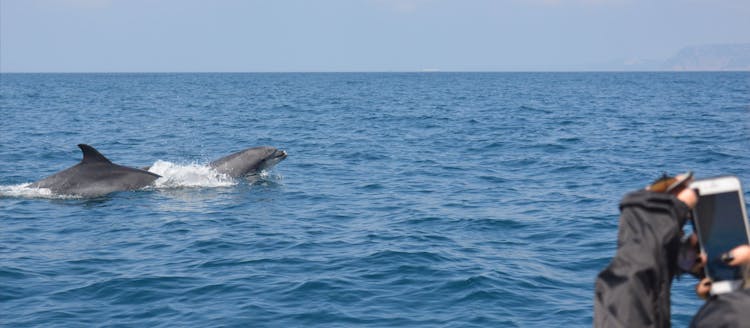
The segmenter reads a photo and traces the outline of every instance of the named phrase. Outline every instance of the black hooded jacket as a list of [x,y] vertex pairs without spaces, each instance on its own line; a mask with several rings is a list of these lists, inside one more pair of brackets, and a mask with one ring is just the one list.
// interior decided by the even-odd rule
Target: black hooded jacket
[[684,203],[671,194],[658,193],[646,191],[638,191],[625,196],[620,205],[621,214],[619,224],[617,253],[608,266],[598,276],[595,284],[594,327],[670,327],[670,290],[673,277],[677,274],[676,261],[680,239],[689,209]]
[[[689,209],[683,202],[669,194],[638,191],[625,196],[620,205],[621,214],[619,224],[617,253],[608,266],[600,272],[595,283],[594,327],[670,327],[670,290],[673,277],[677,274],[676,259],[679,248],[679,242]],[[750,288],[713,297],[707,301],[694,317],[690,327],[750,327]]]

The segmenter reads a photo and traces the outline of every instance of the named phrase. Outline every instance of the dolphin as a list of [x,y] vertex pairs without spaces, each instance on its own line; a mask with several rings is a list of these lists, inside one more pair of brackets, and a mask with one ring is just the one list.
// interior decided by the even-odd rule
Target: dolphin
[[225,174],[233,178],[254,174],[274,166],[286,158],[288,154],[284,151],[268,146],[261,146],[246,149],[226,156],[210,162],[209,166],[218,172]]
[[94,148],[85,144],[78,144],[83,153],[83,159],[76,165],[33,183],[28,187],[39,188],[49,188],[53,193],[60,194],[91,197],[105,195],[112,192],[139,189],[151,184],[161,176],[144,170],[122,166],[113,163]]

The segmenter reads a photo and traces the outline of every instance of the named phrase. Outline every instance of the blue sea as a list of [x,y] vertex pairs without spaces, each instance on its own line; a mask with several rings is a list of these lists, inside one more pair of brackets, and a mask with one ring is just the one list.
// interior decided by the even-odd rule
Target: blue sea
[[[623,194],[643,187],[662,174],[693,170],[698,177],[732,174],[742,179],[746,198],[750,197],[750,72],[666,73],[570,73],[337,73],[219,74],[0,74],[0,326],[21,327],[586,327],[592,324],[593,284],[597,273],[607,265],[616,248],[618,204]],[[87,199],[51,194],[27,185],[77,163],[81,158],[78,143],[91,144],[115,163],[137,167],[152,166],[164,177],[146,189]],[[287,151],[290,157],[256,179],[217,178],[205,164],[236,150],[267,144]],[[676,279],[672,297],[673,325],[685,327],[702,302],[693,293],[694,278]]]

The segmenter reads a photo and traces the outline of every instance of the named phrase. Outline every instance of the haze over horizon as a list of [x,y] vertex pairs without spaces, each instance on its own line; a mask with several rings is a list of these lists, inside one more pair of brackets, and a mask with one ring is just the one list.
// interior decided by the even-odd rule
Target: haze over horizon
[[743,0],[669,0],[656,2],[643,0],[357,0],[326,0],[228,1],[170,0],[0,0],[0,72],[229,72],[350,71],[484,71],[642,69],[645,63],[664,63],[688,46],[750,44],[750,2]]

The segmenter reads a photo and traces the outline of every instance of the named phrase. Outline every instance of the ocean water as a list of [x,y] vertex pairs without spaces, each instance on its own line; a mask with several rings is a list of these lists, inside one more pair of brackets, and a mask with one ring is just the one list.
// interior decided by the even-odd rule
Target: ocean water
[[[590,327],[594,278],[614,255],[619,201],[625,193],[642,187],[664,172],[694,171],[698,178],[730,173],[742,179],[746,198],[750,196],[750,73],[413,73],[217,74],[1,74],[0,84],[0,325],[14,327],[128,326],[139,327]],[[164,178],[145,190],[115,193],[97,198],[66,197],[28,188],[28,184],[79,162],[78,143],[91,144],[116,163],[138,167],[152,165]],[[287,150],[289,158],[254,179],[228,179],[212,174],[204,164],[232,152],[261,144]],[[674,326],[685,326],[702,302],[692,292],[694,278],[675,280],[672,297]]]

